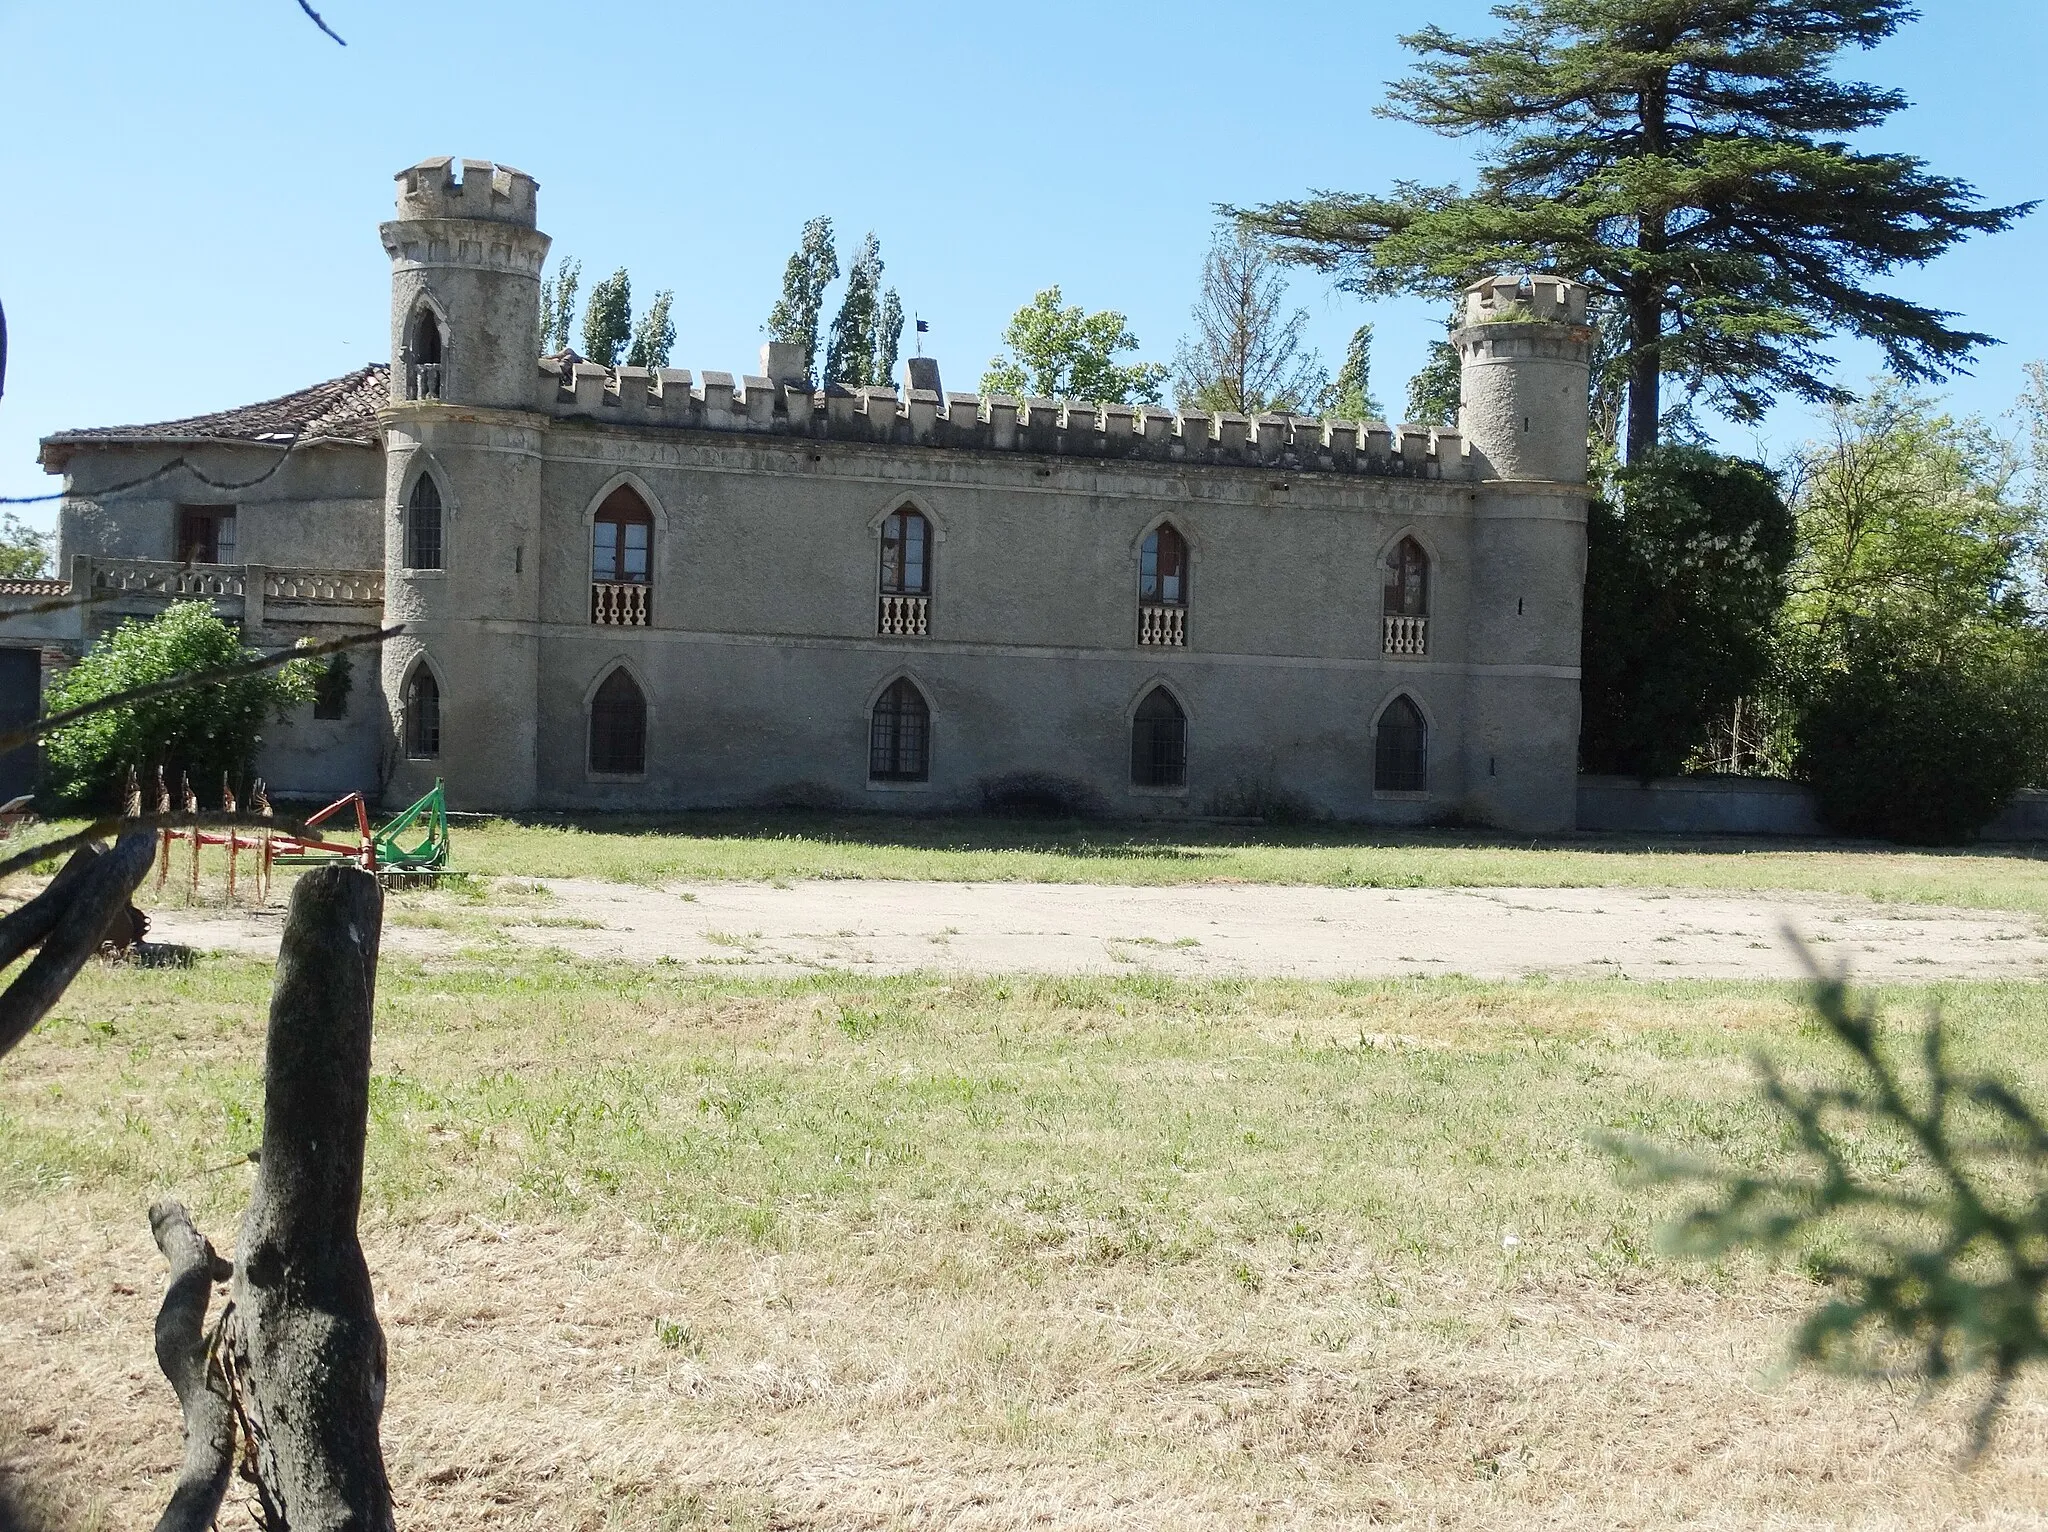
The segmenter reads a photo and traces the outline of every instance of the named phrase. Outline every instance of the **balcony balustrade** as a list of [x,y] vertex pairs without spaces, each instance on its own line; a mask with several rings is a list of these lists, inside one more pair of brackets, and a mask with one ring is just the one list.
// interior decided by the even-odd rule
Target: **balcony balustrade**
[[420,400],[439,400],[442,396],[443,363],[417,363],[411,365],[409,398]]
[[650,612],[650,586],[644,583],[618,582],[593,582],[591,589],[591,623],[599,626],[648,627]]
[[1144,647],[1186,647],[1186,607],[1179,605],[1141,603],[1139,609],[1139,644]]
[[1424,616],[1401,616],[1389,615],[1384,617],[1384,654],[1400,656],[1422,656],[1428,653],[1428,618]]
[[929,597],[919,595],[895,595],[886,593],[879,596],[878,633],[885,636],[922,638],[928,636]]

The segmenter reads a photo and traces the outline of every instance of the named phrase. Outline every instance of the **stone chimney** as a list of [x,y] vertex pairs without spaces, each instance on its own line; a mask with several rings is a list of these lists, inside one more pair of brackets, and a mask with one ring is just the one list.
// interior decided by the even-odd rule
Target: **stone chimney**
[[793,342],[770,341],[761,346],[761,375],[777,386],[792,384],[807,387],[809,380],[804,364],[803,347]]
[[938,364],[935,358],[915,356],[906,360],[909,391],[917,392],[921,391],[943,395]]

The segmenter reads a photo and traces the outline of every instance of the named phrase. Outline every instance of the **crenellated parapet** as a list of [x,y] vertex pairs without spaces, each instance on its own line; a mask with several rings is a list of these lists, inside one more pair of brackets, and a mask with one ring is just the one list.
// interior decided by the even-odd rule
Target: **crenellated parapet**
[[612,368],[548,357],[538,363],[534,407],[556,419],[619,427],[703,430],[839,441],[993,452],[1450,479],[1470,477],[1470,463],[1458,430],[1279,414],[1248,415],[1135,405],[834,384],[815,390],[805,382],[679,369]]
[[462,159],[458,178],[455,159],[446,156],[428,159],[397,173],[397,217],[401,222],[451,219],[501,222],[528,228],[537,227],[537,181],[526,173],[488,161]]

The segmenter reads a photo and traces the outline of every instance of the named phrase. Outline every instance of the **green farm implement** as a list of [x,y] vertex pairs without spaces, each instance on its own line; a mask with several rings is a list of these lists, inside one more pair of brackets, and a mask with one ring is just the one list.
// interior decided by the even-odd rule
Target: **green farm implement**
[[390,881],[428,880],[447,870],[450,845],[442,782],[437,780],[431,791],[379,829],[371,829],[367,806],[360,793],[353,793],[310,816],[305,822],[309,828],[319,827],[352,807],[357,839],[352,847],[341,841],[302,839],[279,832],[269,836],[266,864],[307,865],[348,862]]

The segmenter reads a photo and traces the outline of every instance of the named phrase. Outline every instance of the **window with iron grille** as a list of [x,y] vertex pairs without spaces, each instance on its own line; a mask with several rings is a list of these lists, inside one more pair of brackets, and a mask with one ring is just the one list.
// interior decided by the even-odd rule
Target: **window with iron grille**
[[416,667],[408,681],[405,692],[405,740],[408,757],[427,759],[438,758],[441,748],[440,694],[437,681],[432,671],[423,663]]
[[236,534],[236,512],[233,506],[180,506],[177,562],[188,564],[230,564],[235,562]]
[[594,773],[613,775],[640,775],[646,769],[646,706],[643,693],[623,667],[614,669],[600,685],[591,703],[589,730],[589,768]]
[[1131,773],[1134,786],[1177,789],[1186,785],[1187,729],[1185,713],[1173,695],[1163,687],[1156,687],[1140,704],[1133,718],[1131,742]]
[[1417,705],[1406,695],[1395,697],[1382,712],[1376,727],[1375,789],[1380,791],[1397,792],[1421,792],[1427,789],[1427,726]]
[[408,503],[406,522],[406,568],[416,570],[437,570],[443,568],[443,503],[437,484],[430,474],[422,473],[415,485]]
[[892,683],[877,702],[872,715],[870,742],[870,779],[880,781],[926,781],[929,775],[930,713],[928,705],[912,681],[902,678]]

